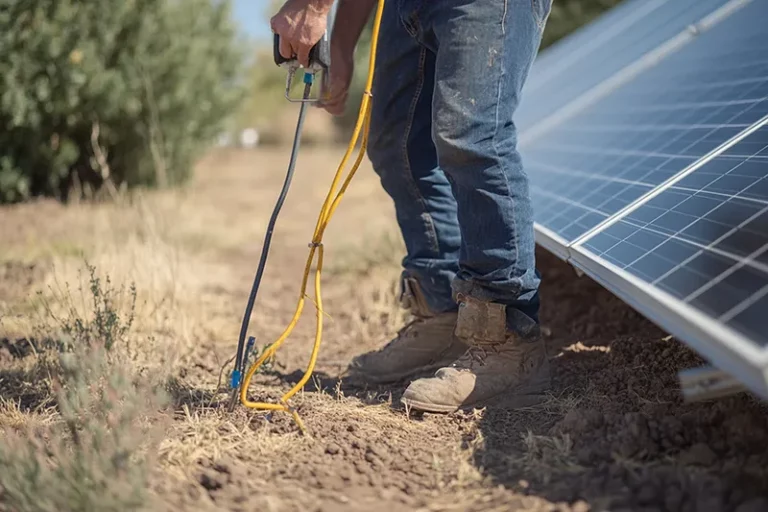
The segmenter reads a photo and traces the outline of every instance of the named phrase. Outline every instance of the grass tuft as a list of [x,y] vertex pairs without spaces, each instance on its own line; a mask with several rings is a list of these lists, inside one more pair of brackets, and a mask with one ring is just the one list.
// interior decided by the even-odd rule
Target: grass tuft
[[49,421],[32,423],[20,422],[14,397],[5,397],[3,409],[7,420],[0,424],[0,510],[47,512],[66,510],[91,511],[146,510],[152,501],[148,481],[156,437],[152,431],[159,426],[159,411],[167,401],[161,386],[139,374],[134,367],[122,363],[119,356],[121,345],[132,325],[136,291],[131,286],[130,294],[132,298],[126,312],[117,307],[122,290],[116,290],[107,276],[103,281],[96,276],[95,268],[89,265],[91,310],[90,318],[81,317],[71,303],[61,304],[68,313],[62,317],[55,316],[51,307],[45,306],[50,318],[65,341],[47,344],[31,366],[24,371],[27,379],[43,383],[48,396],[43,402],[56,404]]

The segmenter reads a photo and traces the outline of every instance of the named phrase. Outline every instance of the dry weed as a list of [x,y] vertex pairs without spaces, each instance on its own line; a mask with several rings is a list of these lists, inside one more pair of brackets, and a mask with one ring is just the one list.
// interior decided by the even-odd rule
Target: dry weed
[[147,476],[151,461],[152,421],[165,400],[159,383],[138,374],[135,367],[124,364],[120,351],[133,321],[133,309],[119,310],[121,292],[112,288],[110,279],[101,280],[92,266],[89,285],[91,314],[81,317],[71,300],[57,305],[67,314],[56,316],[50,303],[44,301],[45,309],[51,316],[49,328],[62,342],[41,345],[31,366],[19,369],[21,380],[38,384],[41,403],[37,408],[52,402],[56,407],[45,412],[44,421],[30,421],[31,416],[23,414],[20,408],[22,395],[10,395],[18,401],[3,400],[2,415],[5,436],[0,444],[0,508],[14,511],[105,510],[142,510],[150,504]]

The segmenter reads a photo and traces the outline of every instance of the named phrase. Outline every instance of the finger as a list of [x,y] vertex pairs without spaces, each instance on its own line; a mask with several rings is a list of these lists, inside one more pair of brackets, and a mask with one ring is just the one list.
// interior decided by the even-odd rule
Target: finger
[[345,106],[348,94],[344,93],[340,93],[332,96],[322,105],[325,110],[332,115],[336,116],[340,116],[344,114]]
[[279,39],[279,50],[282,57],[286,59],[290,60],[294,58],[294,54],[292,46],[289,40],[282,36]]
[[298,50],[298,55],[297,55],[299,63],[306,68],[309,67],[309,56],[312,46],[303,45],[299,45]]
[[349,89],[348,85],[346,81],[338,78],[334,80],[332,76],[325,103],[327,107],[326,110],[330,113],[336,115],[343,113],[344,107],[347,100]]

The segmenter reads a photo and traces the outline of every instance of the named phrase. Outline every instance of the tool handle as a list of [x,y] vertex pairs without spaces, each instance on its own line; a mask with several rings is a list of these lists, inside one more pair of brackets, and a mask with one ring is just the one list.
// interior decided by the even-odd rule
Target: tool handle
[[[328,34],[327,30],[323,36],[310,51],[309,56],[309,67],[316,69],[328,69],[330,64],[330,47]],[[282,56],[280,52],[280,36],[274,33],[273,53],[275,64],[279,66],[285,63],[291,63],[297,59],[287,59]]]

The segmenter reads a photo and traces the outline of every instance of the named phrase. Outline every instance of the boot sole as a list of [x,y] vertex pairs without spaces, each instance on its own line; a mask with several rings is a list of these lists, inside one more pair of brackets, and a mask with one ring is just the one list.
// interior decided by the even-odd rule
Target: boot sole
[[439,413],[449,413],[454,412],[463,407],[468,407],[470,406],[463,405],[458,407],[454,406],[442,405],[423,402],[402,398],[401,401],[406,407],[424,412]]

